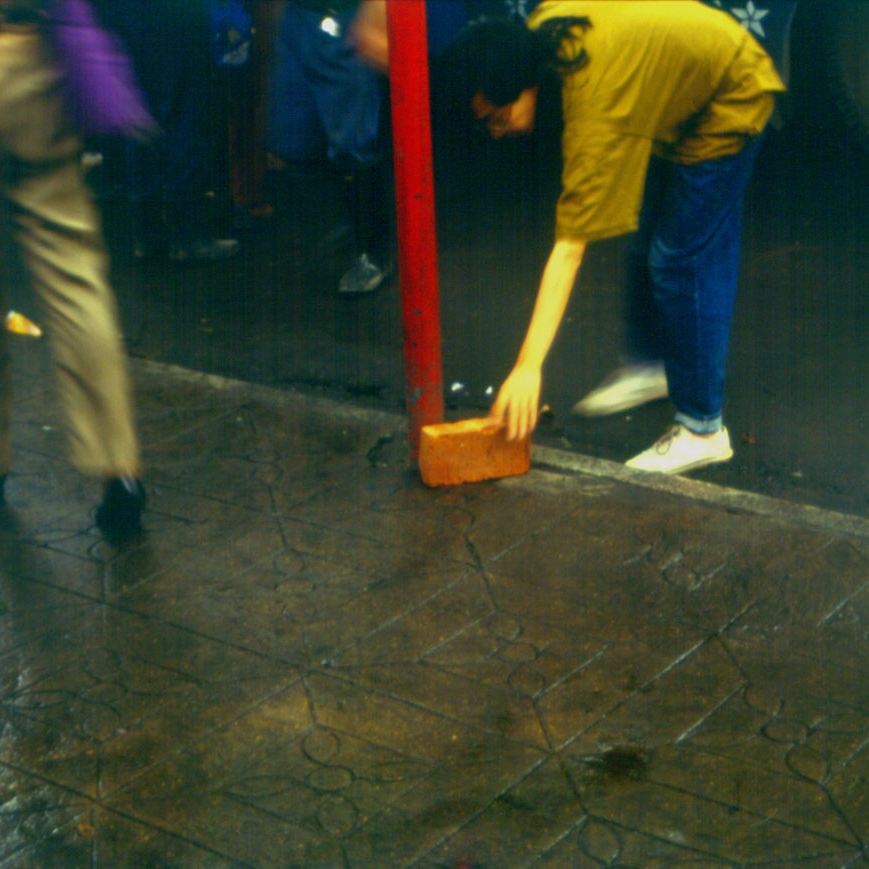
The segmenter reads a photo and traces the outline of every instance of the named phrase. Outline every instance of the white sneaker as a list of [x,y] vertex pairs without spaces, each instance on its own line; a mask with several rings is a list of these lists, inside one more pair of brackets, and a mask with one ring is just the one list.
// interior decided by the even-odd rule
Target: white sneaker
[[602,383],[573,406],[572,413],[587,417],[601,416],[615,413],[645,404],[668,396],[668,387],[663,363],[622,365],[606,377]]
[[725,427],[710,435],[697,435],[681,425],[675,425],[650,448],[626,462],[626,466],[636,469],[674,475],[703,467],[715,463],[725,462],[733,456],[729,435]]

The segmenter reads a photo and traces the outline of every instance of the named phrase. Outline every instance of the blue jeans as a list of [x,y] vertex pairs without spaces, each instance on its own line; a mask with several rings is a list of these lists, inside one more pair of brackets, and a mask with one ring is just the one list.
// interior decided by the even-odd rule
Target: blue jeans
[[691,165],[681,165],[653,157],[649,167],[639,228],[629,247],[626,294],[627,350],[631,361],[664,361],[671,400],[677,408],[676,421],[697,433],[715,432],[721,428],[727,350],[739,271],[743,196],[763,138],[750,139],[738,154]]
[[290,3],[284,12],[278,28],[268,115],[267,147],[283,159],[298,161],[316,160],[325,153],[333,161],[345,159],[364,165],[376,163],[380,156],[381,85],[377,74],[357,57],[345,36],[355,11],[347,11],[335,19],[340,29],[337,35],[329,35],[320,28],[326,15]]

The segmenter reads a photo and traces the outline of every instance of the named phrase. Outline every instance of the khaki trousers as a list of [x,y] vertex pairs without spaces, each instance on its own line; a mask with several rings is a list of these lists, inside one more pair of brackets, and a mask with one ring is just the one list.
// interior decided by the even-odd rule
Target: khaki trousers
[[[108,284],[108,261],[99,218],[80,166],[81,141],[65,120],[59,73],[50,62],[47,44],[38,30],[0,26],[0,208],[4,229],[11,230],[42,307],[41,313],[51,345],[61,400],[67,418],[72,464],[85,473],[104,476],[140,475],[140,454],[133,418],[130,381],[114,296]],[[10,427],[12,399],[11,366],[8,335],[0,324],[0,475],[11,465]],[[5,278],[0,273],[0,303],[4,303]]]

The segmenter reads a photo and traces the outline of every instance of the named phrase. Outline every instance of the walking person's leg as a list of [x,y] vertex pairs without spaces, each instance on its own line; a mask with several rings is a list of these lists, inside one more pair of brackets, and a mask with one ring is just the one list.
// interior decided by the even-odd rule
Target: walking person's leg
[[102,238],[100,221],[84,179],[80,161],[80,139],[66,124],[60,90],[42,38],[35,34],[10,43],[3,81],[10,85],[0,107],[8,121],[1,133],[5,167],[2,193],[10,208],[19,249],[41,303],[52,348],[60,394],[68,424],[72,463],[83,472],[104,478],[107,492],[96,518],[105,532],[123,534],[137,530],[145,495],[138,480],[141,470],[139,446],[133,420],[131,387],[115,300],[108,282],[108,260]]
[[[11,436],[12,388],[12,374],[8,335],[5,328],[0,323],[0,505],[4,499],[4,488],[6,477],[11,467],[12,459]],[[0,262],[0,301],[6,298],[3,289],[5,278],[4,271]],[[1,304],[0,310],[5,310],[7,305]]]
[[103,476],[137,476],[140,469],[138,444],[132,421],[131,392],[116,303],[108,284],[108,262],[101,236],[98,218],[80,175],[76,157],[17,184],[10,193],[15,204],[19,243],[24,261],[43,306],[48,335],[51,342],[60,393],[68,420],[73,465],[85,473]]
[[327,141],[327,156],[342,177],[356,244],[356,259],[339,282],[338,291],[350,295],[375,291],[392,272],[392,248],[391,215],[384,129],[384,106],[388,106],[382,77],[360,59],[345,38],[353,17],[350,12],[336,19],[337,33],[333,36],[319,32],[312,48],[310,59],[312,89],[318,113]]

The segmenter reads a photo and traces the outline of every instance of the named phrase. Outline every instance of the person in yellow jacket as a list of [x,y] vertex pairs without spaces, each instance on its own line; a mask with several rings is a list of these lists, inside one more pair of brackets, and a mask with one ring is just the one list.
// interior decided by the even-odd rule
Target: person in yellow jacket
[[458,37],[443,65],[491,136],[522,135],[533,131],[539,86],[552,69],[560,76],[564,125],[562,191],[557,205],[555,243],[545,267],[528,330],[514,367],[500,389],[489,415],[507,425],[509,438],[523,438],[537,422],[543,363],[558,329],[588,243],[632,232],[626,285],[627,353],[626,363],[574,407],[575,412],[589,416],[617,412],[669,395],[676,408],[675,424],[653,446],[626,463],[638,469],[676,474],[731,458],[732,448],[722,417],[726,353],[738,276],[742,200],[777,93],[785,88],[771,60],[754,38],[726,13],[691,0],[554,0],[540,4],[526,22],[490,21],[471,26]]

